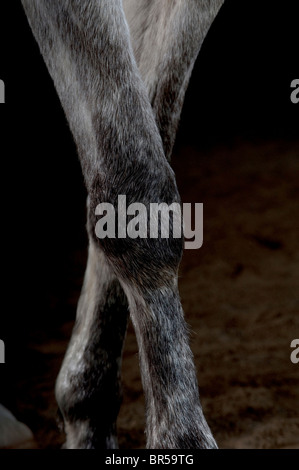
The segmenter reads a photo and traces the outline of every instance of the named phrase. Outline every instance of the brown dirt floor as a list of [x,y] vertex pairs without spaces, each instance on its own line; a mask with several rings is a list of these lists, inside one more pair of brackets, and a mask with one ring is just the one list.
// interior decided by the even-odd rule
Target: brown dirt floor
[[[204,202],[204,243],[202,249],[185,251],[180,271],[180,291],[187,321],[192,328],[191,342],[196,364],[202,403],[208,421],[221,448],[299,448],[299,365],[290,361],[290,340],[299,337],[299,249],[298,245],[299,235],[298,207],[299,199],[299,144],[281,141],[273,142],[238,143],[214,147],[204,151],[192,148],[178,146],[173,161],[183,202]],[[65,437],[57,429],[56,418],[57,408],[53,394],[55,379],[69,339],[73,322],[68,319],[43,330],[31,331],[26,346],[31,355],[31,363],[18,380],[16,406],[17,416],[33,430],[38,448],[60,448]],[[126,341],[123,366],[124,399],[118,421],[119,448],[144,448],[144,405],[138,365],[137,348],[133,330],[130,324]],[[75,267],[72,273],[74,290],[68,299],[70,309],[74,311],[85,265],[85,250],[72,253]]]

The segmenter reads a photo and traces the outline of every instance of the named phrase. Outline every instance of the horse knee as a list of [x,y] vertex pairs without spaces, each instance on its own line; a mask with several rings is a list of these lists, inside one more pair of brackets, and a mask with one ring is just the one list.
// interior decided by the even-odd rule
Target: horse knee
[[[153,186],[148,175],[140,186],[137,175],[135,188],[133,175],[130,176],[130,183],[124,187],[120,186],[106,191],[98,184],[90,199],[89,216],[89,229],[92,237],[104,252],[109,263],[119,279],[128,282],[133,282],[142,289],[151,289],[167,285],[172,282],[177,273],[183,250],[183,221],[179,196],[174,177],[171,173],[166,173]],[[99,225],[103,229],[99,235]]]

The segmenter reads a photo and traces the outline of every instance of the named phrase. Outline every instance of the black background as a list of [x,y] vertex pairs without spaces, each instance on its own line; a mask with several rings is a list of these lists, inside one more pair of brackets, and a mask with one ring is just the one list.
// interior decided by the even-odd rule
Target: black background
[[[35,329],[43,328],[48,332],[54,323],[74,317],[74,310],[69,308],[67,300],[73,289],[78,290],[84,269],[81,259],[76,259],[76,253],[85,249],[87,243],[85,231],[85,192],[75,147],[53,86],[19,2],[1,1],[0,12],[0,77],[6,84],[6,104],[0,107],[1,197],[1,291],[0,338],[5,341],[7,364],[1,367],[1,382],[0,399],[9,405],[13,403],[15,391],[13,383],[31,358],[26,348],[27,339]],[[290,103],[291,81],[299,76],[298,55],[298,18],[295,1],[277,1],[227,0],[209,33],[196,64],[187,94],[176,145],[186,142],[204,149],[220,142],[228,143],[237,140],[269,140],[279,138],[298,140],[298,125],[299,105]]]

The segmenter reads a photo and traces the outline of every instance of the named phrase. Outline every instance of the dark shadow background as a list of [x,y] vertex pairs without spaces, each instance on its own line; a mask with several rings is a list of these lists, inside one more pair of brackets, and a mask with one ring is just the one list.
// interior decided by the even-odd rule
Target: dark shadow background
[[[85,192],[75,147],[54,89],[19,2],[1,1],[0,14],[0,77],[6,84],[6,104],[0,107],[1,169],[1,221],[1,286],[2,306],[0,316],[0,337],[6,344],[6,364],[1,366],[0,401],[10,408],[36,431],[40,427],[48,431],[52,424],[32,409],[28,403],[33,396],[35,409],[46,410],[50,391],[43,392],[42,380],[55,380],[58,365],[55,361],[55,343],[59,346],[58,357],[62,358],[65,339],[63,325],[69,325],[73,320],[84,272],[87,241],[85,231]],[[290,102],[290,82],[299,76],[298,57],[298,14],[295,1],[271,1],[227,0],[209,33],[196,64],[186,99],[177,140],[173,165],[179,172],[179,185],[183,179],[184,166],[177,156],[183,148],[193,147],[201,154],[219,146],[229,147],[244,142],[252,143],[283,141],[297,146],[299,106]],[[31,347],[35,344],[50,343],[50,360],[43,360],[43,349]],[[201,167],[200,159],[192,163]]]

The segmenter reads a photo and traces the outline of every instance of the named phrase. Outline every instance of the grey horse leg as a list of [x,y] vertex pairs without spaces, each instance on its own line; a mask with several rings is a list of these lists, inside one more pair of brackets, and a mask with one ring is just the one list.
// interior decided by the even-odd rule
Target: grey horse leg
[[[108,396],[113,384],[117,387],[119,373],[112,363],[119,363],[126,321],[126,302],[121,302],[118,319],[121,323],[116,339],[111,329],[117,315],[111,315],[123,294],[119,287],[119,281],[127,295],[140,349],[141,369],[147,404],[147,429],[148,447],[177,448],[214,447],[215,443],[205,422],[198,397],[196,376],[177,289],[177,271],[182,252],[182,240],[129,240],[107,239],[99,241],[90,228],[90,256],[73,336],[57,384],[57,396],[65,421],[69,447],[115,447],[115,417],[112,412],[107,419],[101,410],[93,413],[95,403]],[[167,163],[163,149],[169,155],[174,137],[167,138],[169,131],[163,131],[165,118],[159,102],[166,100],[167,85],[151,96],[151,84],[141,81],[143,63],[148,62],[139,59],[139,71],[130,42],[129,33],[120,1],[73,1],[21,0],[55,85],[77,145],[90,202],[89,226],[94,227],[97,221],[94,214],[98,203],[107,201],[115,205],[118,194],[127,194],[130,202],[143,202],[147,207],[152,202],[178,202],[179,198],[173,173]],[[117,343],[110,354],[105,355],[105,334]],[[187,82],[185,78],[177,90],[184,90]],[[183,69],[190,72],[193,58]],[[177,116],[172,121],[171,128],[176,128]],[[117,412],[118,397],[113,406]],[[107,326],[104,317],[110,318]],[[96,363],[92,360],[102,355]]]

